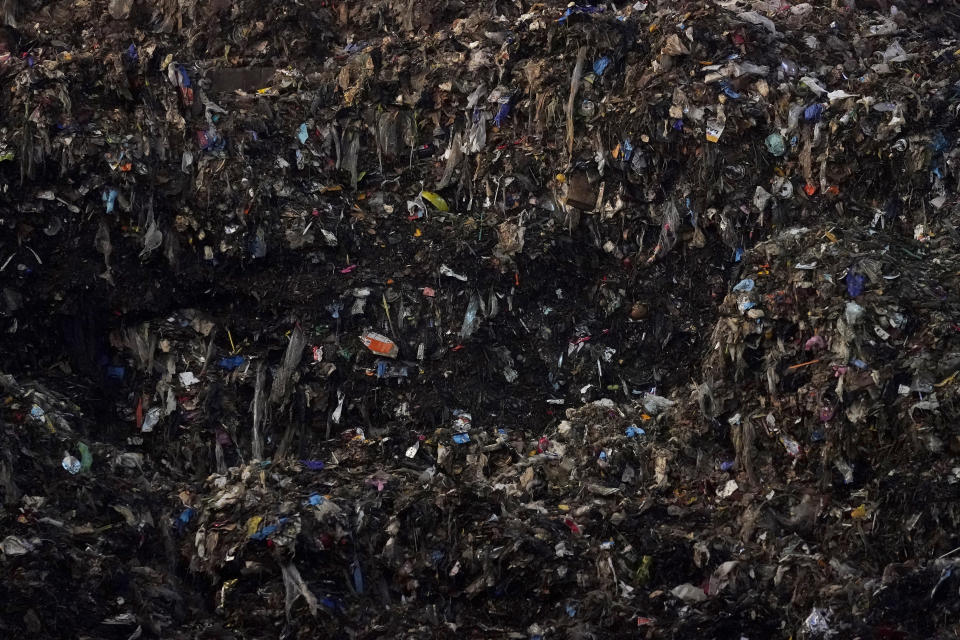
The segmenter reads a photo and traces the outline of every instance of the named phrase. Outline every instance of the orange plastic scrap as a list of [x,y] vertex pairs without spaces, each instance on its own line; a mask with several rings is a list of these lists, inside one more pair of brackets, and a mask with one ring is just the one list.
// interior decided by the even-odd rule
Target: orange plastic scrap
[[398,354],[398,347],[392,340],[387,337],[377,333],[368,331],[361,335],[361,342],[371,351],[380,355],[391,358],[396,358]]
[[818,363],[820,360],[818,359],[792,365],[788,369],[792,370]]

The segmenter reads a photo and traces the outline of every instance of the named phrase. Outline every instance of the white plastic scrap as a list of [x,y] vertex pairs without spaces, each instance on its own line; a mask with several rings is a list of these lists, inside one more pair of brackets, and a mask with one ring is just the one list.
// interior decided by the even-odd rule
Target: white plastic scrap
[[346,397],[344,391],[338,391],[337,394],[338,398],[338,402],[337,406],[331,415],[331,419],[335,424],[339,424],[342,413],[344,402]]
[[848,325],[855,326],[861,318],[865,310],[861,305],[851,301],[852,302],[847,302],[845,310],[845,318]]
[[926,400],[919,401],[911,406],[908,412],[911,419],[916,422],[914,415],[916,410],[920,410],[937,412],[940,404],[935,394],[930,394]]
[[701,588],[700,588],[688,583],[684,583],[675,587],[671,590],[671,594],[680,599],[686,602],[704,602],[708,597]]
[[295,566],[292,563],[287,565],[281,566],[282,575],[285,588],[285,608],[288,621],[290,618],[290,614],[292,606],[301,595],[304,598],[312,615],[316,616],[318,607],[318,602],[314,594],[313,594]]
[[852,94],[847,92],[843,90],[835,90],[827,93],[827,97],[830,102],[834,102],[834,101],[858,96],[861,94]]
[[469,279],[467,276],[459,274],[455,272],[447,265],[443,264],[440,268],[440,274],[451,277],[459,280],[465,282]]
[[738,484],[735,479],[731,479],[726,482],[724,486],[720,488],[718,488],[717,493],[718,497],[723,498],[727,498],[734,494],[739,488]]
[[33,545],[19,537],[9,535],[0,542],[0,551],[2,551],[5,556],[14,556],[25,555],[34,549]]
[[664,397],[647,393],[643,399],[643,405],[646,412],[651,415],[657,415],[663,411],[675,405],[675,402]]
[[829,622],[830,612],[824,609],[814,608],[806,619],[804,625],[809,632],[815,636],[820,636],[826,634],[830,631],[830,627]]
[[810,76],[805,76],[800,79],[800,82],[819,95],[827,94],[827,90],[820,84],[819,80]]
[[761,211],[765,210],[766,206],[773,196],[762,187],[758,185],[756,188],[753,198],[753,203],[756,208]]
[[883,55],[883,63],[896,62],[905,62],[909,60],[909,57],[904,49],[898,40],[894,40],[887,48],[882,55]]
[[154,428],[159,422],[162,416],[161,413],[161,407],[157,406],[150,409],[145,415],[141,428],[141,432],[146,433],[152,432]]
[[755,11],[745,11],[737,14],[737,17],[749,23],[762,26],[768,30],[772,34],[777,35],[776,23]]
[[723,563],[714,571],[709,580],[709,595],[715,595],[721,592],[737,579],[737,574],[739,573],[740,561],[732,560]]

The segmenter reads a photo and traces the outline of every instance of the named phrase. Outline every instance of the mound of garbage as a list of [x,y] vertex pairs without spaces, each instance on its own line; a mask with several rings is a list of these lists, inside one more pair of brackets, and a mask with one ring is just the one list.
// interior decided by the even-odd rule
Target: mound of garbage
[[39,0],[5,4],[0,39],[0,288],[1,553],[9,594],[0,605],[0,630],[29,637],[130,638],[350,637],[669,638],[947,638],[958,631],[955,496],[960,473],[956,392],[960,358],[957,182],[960,14],[942,3],[753,0],[610,3],[465,0],[290,3]]

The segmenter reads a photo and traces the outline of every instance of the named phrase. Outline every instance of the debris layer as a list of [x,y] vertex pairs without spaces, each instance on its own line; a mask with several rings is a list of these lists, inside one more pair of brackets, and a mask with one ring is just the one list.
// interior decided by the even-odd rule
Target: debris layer
[[960,484],[957,141],[959,14],[945,3],[914,0],[568,3],[556,1],[182,2],[6,2],[0,36],[0,490],[0,562],[4,570],[0,631],[4,637],[71,638],[953,638],[959,633],[957,488]]

